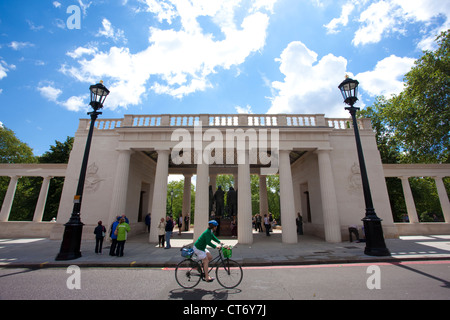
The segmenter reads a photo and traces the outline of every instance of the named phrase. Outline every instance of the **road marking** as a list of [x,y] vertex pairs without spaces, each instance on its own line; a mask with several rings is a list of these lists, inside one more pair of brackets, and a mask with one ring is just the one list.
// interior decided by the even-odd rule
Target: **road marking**
[[[403,265],[429,265],[450,264],[450,260],[429,260],[427,261],[410,261],[388,262],[381,262],[359,263],[353,263],[331,264],[325,264],[303,265],[290,265],[268,266],[242,266],[242,269],[247,270],[256,270],[279,269],[290,269],[313,268],[324,268],[347,267],[366,267],[374,265],[382,266]],[[175,270],[175,267],[164,267],[160,270],[171,271]]]
[[388,262],[382,262],[360,263],[356,263],[330,264],[308,265],[295,265],[287,266],[289,265],[279,266],[252,266],[244,267],[242,268],[248,270],[269,269],[289,269],[312,268],[324,268],[347,267],[351,267],[358,266],[365,267],[373,265],[383,266],[398,265],[423,265],[450,264],[450,260],[440,260],[436,261],[430,260],[432,261],[410,261]]

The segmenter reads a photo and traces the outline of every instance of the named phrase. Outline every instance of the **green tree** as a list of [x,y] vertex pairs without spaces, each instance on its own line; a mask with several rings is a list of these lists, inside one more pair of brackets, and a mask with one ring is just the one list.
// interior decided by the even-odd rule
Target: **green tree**
[[68,163],[71,151],[73,146],[74,138],[72,137],[67,137],[65,142],[55,141],[55,145],[50,145],[50,150],[46,152],[38,158],[40,163]]
[[[63,187],[65,181],[64,177],[53,177],[50,182],[48,194],[44,213],[43,217],[43,221],[50,221],[53,217],[57,217],[58,210]],[[46,152],[38,158],[40,163],[68,163],[71,151],[73,146],[74,138],[72,137],[67,137],[65,142],[55,141],[55,145],[50,145],[50,150]]]
[[23,142],[18,139],[13,131],[4,126],[0,126],[0,163],[33,163],[37,162],[37,158],[33,155],[33,151],[27,144]]
[[[33,215],[39,191],[35,190],[34,186],[39,183],[37,178],[32,177],[24,177],[19,179],[16,190],[15,197],[12,208],[11,209],[10,220],[31,220]],[[36,163],[37,159],[33,154],[32,149],[25,143],[19,140],[13,131],[4,126],[0,126],[0,163]],[[3,203],[4,198],[9,184],[10,178],[8,177],[0,177],[0,208]]]
[[442,33],[437,37],[438,50],[432,51],[424,51],[423,56],[415,62],[415,66],[405,76],[405,88],[400,94],[388,99],[381,97],[375,101],[374,106],[360,112],[360,116],[371,117],[373,125],[377,132],[377,141],[384,162],[420,163],[450,163],[449,151],[450,143],[450,30]]

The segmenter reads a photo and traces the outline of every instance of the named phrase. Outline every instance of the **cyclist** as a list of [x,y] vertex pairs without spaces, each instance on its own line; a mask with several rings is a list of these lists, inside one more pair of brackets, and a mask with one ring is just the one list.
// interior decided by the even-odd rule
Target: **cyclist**
[[[196,241],[193,248],[195,253],[202,262],[205,275],[205,281],[212,282],[215,278],[210,277],[208,271],[209,263],[213,258],[210,252],[206,248],[207,244],[213,248],[221,249],[221,243],[219,239],[214,235],[214,231],[216,231],[218,224],[216,220],[212,220],[208,222],[209,226]],[[217,246],[211,242],[213,241],[219,244],[219,246]]]

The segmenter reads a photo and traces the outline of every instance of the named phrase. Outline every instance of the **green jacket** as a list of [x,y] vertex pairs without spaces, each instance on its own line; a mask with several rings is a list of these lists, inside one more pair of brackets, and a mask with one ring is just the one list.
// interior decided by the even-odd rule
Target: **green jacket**
[[211,246],[212,248],[216,248],[216,245],[212,243],[212,240],[220,244],[220,240],[216,238],[212,230],[210,229],[206,229],[202,234],[195,243],[194,246],[199,250],[204,251],[207,245]]
[[124,222],[124,223],[119,224],[117,227],[118,230],[117,241],[123,241],[127,239],[127,234],[130,230],[130,228],[129,224],[128,224]]

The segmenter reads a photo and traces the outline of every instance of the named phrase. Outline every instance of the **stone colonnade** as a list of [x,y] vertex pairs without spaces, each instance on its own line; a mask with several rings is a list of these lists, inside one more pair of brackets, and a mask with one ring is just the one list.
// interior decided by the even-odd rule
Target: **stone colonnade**
[[[0,222],[5,222],[9,220],[9,218],[16,190],[18,181],[22,177],[15,175],[10,177],[10,181],[3,203],[0,213]],[[42,176],[43,180],[40,191],[37,203],[35,209],[32,222],[41,222],[43,217],[46,202],[47,198],[50,181],[53,177],[51,176]]]
[[[321,187],[321,196],[323,200],[324,216],[325,240],[329,242],[341,242],[341,235],[332,170],[330,159],[330,150],[318,150]],[[283,222],[282,237],[282,243],[297,243],[296,220],[296,212],[290,158],[290,150],[279,150],[279,168],[280,186],[281,220]],[[238,210],[238,242],[244,244],[249,244],[253,243],[252,224],[252,214],[250,176],[251,172],[249,160],[234,167],[235,185],[239,193],[237,206]],[[158,231],[157,227],[160,220],[166,217],[167,178],[169,174],[169,158],[171,150],[169,148],[157,150],[157,159],[152,199],[151,204],[152,222],[148,241],[154,243],[158,242]],[[216,187],[215,179],[217,168],[212,172],[209,165],[204,162],[196,165],[195,171],[196,177],[196,188],[194,240],[196,240],[207,227],[209,216],[209,186]],[[126,194],[128,179],[131,150],[121,150],[115,175],[111,207],[109,216],[111,222],[125,211]],[[183,207],[182,211],[183,217],[190,212],[190,198],[191,178],[193,174],[192,169],[185,173]],[[260,213],[264,216],[268,211],[266,176],[260,174]],[[245,150],[245,159],[249,158],[249,151]]]

